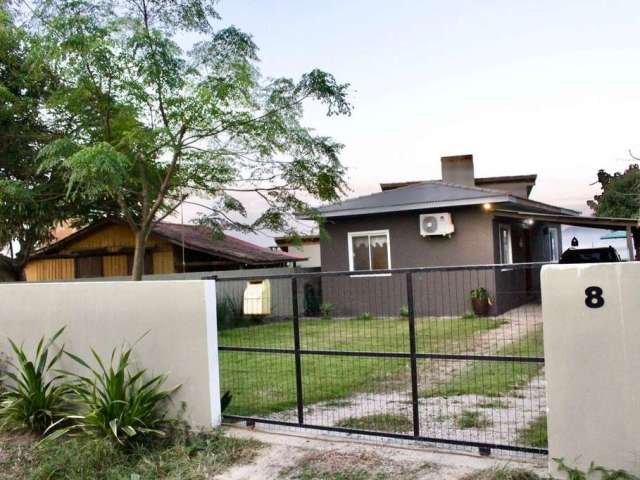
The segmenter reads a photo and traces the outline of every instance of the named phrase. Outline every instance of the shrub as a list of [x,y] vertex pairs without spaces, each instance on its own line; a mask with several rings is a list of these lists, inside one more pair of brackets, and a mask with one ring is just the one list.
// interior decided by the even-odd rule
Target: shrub
[[400,311],[400,316],[403,317],[408,317],[409,315],[409,310],[407,305],[402,305]]
[[304,311],[306,316],[317,316],[320,312],[320,301],[318,293],[317,294],[316,289],[312,283],[306,283],[304,286]]
[[246,325],[247,322],[243,313],[241,301],[237,300],[230,296],[227,296],[222,298],[218,301],[216,306],[217,314],[217,322],[219,330],[238,327]]
[[489,299],[490,297],[488,292],[485,287],[480,287],[475,289],[471,290],[471,295],[470,293],[472,299]]
[[579,468],[572,467],[566,464],[563,459],[553,458],[556,463],[559,471],[565,473],[568,480],[586,480],[596,476],[602,480],[638,480],[640,478],[624,470],[609,469],[601,466],[596,465],[592,462],[587,471],[580,470]]
[[8,362],[6,357],[1,351],[0,354],[0,394],[1,396],[5,388],[4,385],[6,381],[6,375]]
[[164,430],[171,422],[164,416],[163,405],[180,386],[163,391],[162,387],[166,380],[167,375],[158,375],[145,380],[146,369],[131,371],[130,360],[132,347],[120,351],[114,368],[114,360],[116,356],[116,348],[112,352],[110,365],[108,369],[99,355],[92,349],[92,355],[100,368],[92,368],[83,360],[77,356],[67,352],[68,356],[89,371],[89,376],[71,374],[77,381],[70,386],[79,414],[66,417],[75,424],[53,434],[50,438],[56,438],[69,432],[79,430],[84,433],[98,437],[109,437],[122,444],[134,440],[140,443],[148,437],[164,436]]
[[13,341],[9,340],[16,362],[8,362],[13,371],[6,371],[5,375],[8,380],[0,397],[0,427],[7,429],[26,429],[38,433],[43,433],[67,413],[66,409],[67,403],[65,395],[68,391],[68,386],[64,381],[65,375],[60,373],[50,374],[63,353],[64,347],[50,357],[50,352],[53,344],[63,332],[64,327],[55,333],[47,343],[42,336],[37,346],[33,360],[29,359],[22,346],[17,346]]
[[363,313],[356,318],[359,320],[372,320],[373,317],[372,317],[371,313],[367,312],[365,312]]
[[335,309],[335,305],[331,303],[325,303],[327,302],[320,304],[320,312],[323,319],[331,319],[333,310]]

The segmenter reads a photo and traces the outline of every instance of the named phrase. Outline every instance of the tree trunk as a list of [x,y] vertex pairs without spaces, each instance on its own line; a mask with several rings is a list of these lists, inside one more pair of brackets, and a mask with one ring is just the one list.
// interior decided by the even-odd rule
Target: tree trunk
[[144,271],[145,250],[145,246],[147,235],[147,233],[142,230],[138,230],[140,231],[135,232],[135,246],[132,269],[132,281],[141,281]]

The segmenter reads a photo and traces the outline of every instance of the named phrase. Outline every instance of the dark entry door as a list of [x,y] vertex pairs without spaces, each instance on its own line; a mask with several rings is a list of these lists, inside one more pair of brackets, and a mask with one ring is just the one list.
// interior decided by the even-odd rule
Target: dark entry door
[[102,257],[98,256],[89,256],[87,257],[82,257],[76,258],[75,269],[76,272],[75,277],[78,278],[86,278],[103,277]]

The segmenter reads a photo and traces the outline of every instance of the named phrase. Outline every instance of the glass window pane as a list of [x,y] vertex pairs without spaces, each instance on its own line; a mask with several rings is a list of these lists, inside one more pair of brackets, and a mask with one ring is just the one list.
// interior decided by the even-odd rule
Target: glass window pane
[[510,233],[509,229],[504,227],[500,227],[500,257],[501,263],[511,263],[510,246],[511,239],[510,238]]
[[378,236],[373,236],[370,238],[371,244],[371,250],[372,268],[373,270],[382,269],[389,269],[388,258],[388,244],[386,235],[380,235]]
[[353,263],[353,270],[370,270],[369,259],[369,240],[367,236],[359,237],[352,237]]
[[550,231],[549,229],[550,238],[549,236],[550,242],[550,254],[551,260],[556,261],[559,259],[558,251],[557,234],[557,230],[553,229],[551,229]]

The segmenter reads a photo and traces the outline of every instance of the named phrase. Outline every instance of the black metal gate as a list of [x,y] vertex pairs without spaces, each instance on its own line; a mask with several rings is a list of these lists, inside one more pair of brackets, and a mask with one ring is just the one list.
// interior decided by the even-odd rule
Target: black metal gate
[[[228,421],[240,421],[425,442],[477,449],[484,455],[493,449],[534,454],[547,454],[539,274],[542,263],[443,267],[357,272],[319,272],[218,279],[217,296],[222,389],[234,397],[223,417]],[[269,279],[269,314],[249,317],[243,313],[242,296],[247,283]]]

